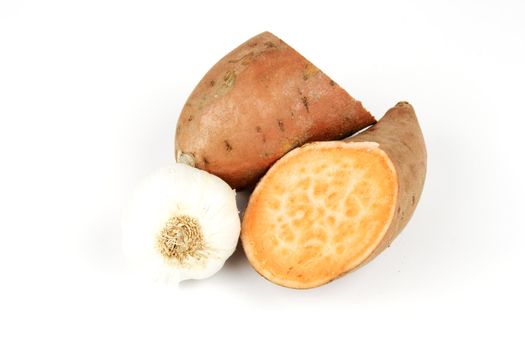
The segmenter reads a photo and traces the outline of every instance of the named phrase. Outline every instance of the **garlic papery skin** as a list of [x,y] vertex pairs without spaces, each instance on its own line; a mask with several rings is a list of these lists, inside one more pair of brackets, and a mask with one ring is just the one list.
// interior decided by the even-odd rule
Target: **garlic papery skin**
[[128,206],[125,210],[122,219],[122,246],[124,254],[132,267],[152,275],[154,279],[164,281],[170,284],[176,284],[187,279],[201,279],[209,277],[219,271],[236,248],[240,233],[240,220],[236,202],[236,192],[229,185],[217,176],[184,164],[177,163],[153,173],[136,189]]

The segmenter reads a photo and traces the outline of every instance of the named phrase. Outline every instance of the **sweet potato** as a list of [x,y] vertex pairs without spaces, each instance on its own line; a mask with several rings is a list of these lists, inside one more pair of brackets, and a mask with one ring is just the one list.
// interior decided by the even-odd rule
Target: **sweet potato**
[[175,143],[177,160],[190,164],[219,176],[235,188],[241,188],[255,183],[271,164],[292,149],[310,141],[341,139],[375,122],[374,118],[354,99],[325,74],[285,43],[271,33],[265,32],[247,41],[220,60],[203,78],[189,97],[178,120]]
[[374,126],[360,134],[342,141],[315,142],[293,150],[275,163],[257,185],[250,199],[242,224],[241,238],[244,250],[251,264],[262,276],[275,283],[289,288],[309,288],[319,286],[361,266],[376,256],[388,246],[404,227],[413,213],[422,191],[426,170],[426,151],[423,137],[412,106],[404,101],[394,107]]

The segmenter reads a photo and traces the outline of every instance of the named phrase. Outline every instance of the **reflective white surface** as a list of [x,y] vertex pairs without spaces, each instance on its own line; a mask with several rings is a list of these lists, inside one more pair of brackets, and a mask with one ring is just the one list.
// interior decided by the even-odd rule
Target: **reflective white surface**
[[[523,348],[524,280],[524,155],[525,7],[521,1],[351,2],[263,2],[89,1],[1,1],[0,5],[0,285],[0,349],[35,348],[74,349],[139,348],[319,348],[392,349]],[[302,53],[358,99],[378,118],[400,99],[413,103],[426,138],[429,158],[427,180],[422,199],[411,222],[390,248],[366,267],[320,288],[306,291],[283,289],[266,281],[251,269],[240,249],[219,273],[207,280],[186,282],[177,290],[137,279],[123,264],[120,248],[120,214],[133,189],[145,175],[173,160],[173,138],[178,115],[189,93],[212,64],[240,43],[263,30],[270,30]]]

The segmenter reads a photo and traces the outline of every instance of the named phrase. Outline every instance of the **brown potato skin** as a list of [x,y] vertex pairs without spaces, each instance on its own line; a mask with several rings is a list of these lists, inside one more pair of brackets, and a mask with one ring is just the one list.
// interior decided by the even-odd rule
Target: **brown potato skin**
[[375,123],[375,119],[363,106],[321,71],[284,42],[269,32],[264,32],[246,42],[228,54],[210,69],[191,94],[182,111],[177,124],[175,147],[178,161],[181,154],[188,155],[196,167],[217,175],[237,189],[254,184],[273,163],[293,148],[312,141],[341,139]]
[[421,195],[425,181],[427,164],[427,153],[424,138],[413,107],[407,102],[398,102],[395,107],[391,108],[379,122],[364,132],[344,140],[346,142],[377,142],[380,148],[386,152],[394,165],[398,179],[398,195],[395,212],[390,225],[383,239],[370,256],[356,268],[362,266],[374,258],[389,246],[407,224],[414,212]]

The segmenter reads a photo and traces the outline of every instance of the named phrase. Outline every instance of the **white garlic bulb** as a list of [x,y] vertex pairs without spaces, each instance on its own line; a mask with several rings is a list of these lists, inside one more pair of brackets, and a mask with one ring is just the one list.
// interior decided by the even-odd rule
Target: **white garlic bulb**
[[135,192],[129,206],[124,213],[122,221],[123,238],[122,243],[124,254],[133,266],[169,283],[177,283],[183,280],[207,278],[217,272],[236,248],[240,232],[240,220],[235,197],[235,191],[230,188],[228,184],[216,176],[184,164],[174,164],[151,175]]

